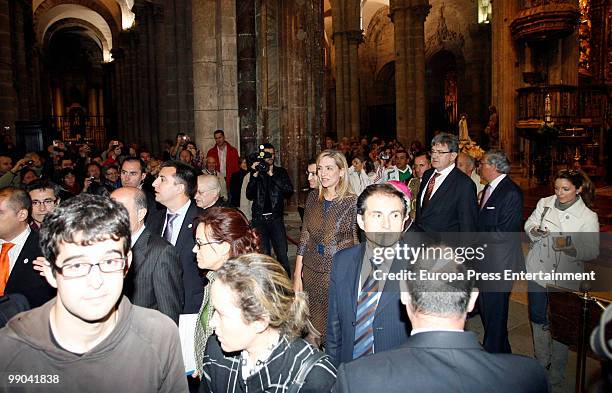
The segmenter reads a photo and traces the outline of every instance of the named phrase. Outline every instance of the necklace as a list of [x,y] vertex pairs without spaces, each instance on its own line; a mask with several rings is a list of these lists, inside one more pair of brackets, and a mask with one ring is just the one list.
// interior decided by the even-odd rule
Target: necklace
[[251,359],[248,354],[247,350],[242,350],[240,358],[240,362],[242,369],[243,378],[245,379],[253,375],[263,367],[276,347],[278,343],[278,336],[275,342],[271,343],[256,359]]

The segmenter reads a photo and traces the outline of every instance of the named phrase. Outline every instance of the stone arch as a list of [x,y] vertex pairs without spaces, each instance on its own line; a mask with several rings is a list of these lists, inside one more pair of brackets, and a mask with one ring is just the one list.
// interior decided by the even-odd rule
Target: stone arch
[[112,36],[111,43],[116,39],[120,30],[120,25],[119,27],[111,11],[99,1],[91,0],[45,0],[36,7],[33,17],[33,22],[39,43],[44,40],[44,34],[49,25],[56,21],[49,23],[49,21],[44,22],[46,17],[54,8],[64,6],[76,6],[76,9],[81,9],[85,8],[90,10],[99,15],[106,23]]
[[104,53],[110,53],[111,45],[101,31],[94,25],[86,20],[74,18],[66,18],[57,21],[50,26],[46,31],[43,41],[42,48],[47,49],[54,34],[59,32],[64,29],[77,26],[84,27],[88,34],[100,48],[104,57]]
[[[364,43],[365,43],[365,50],[361,52],[365,56],[364,60],[369,68],[371,73],[375,75],[387,64],[395,59],[394,46],[394,26],[389,16],[389,6],[383,6],[373,15],[367,27]],[[386,50],[383,49],[381,54],[381,41],[386,38],[391,41],[387,43]]]

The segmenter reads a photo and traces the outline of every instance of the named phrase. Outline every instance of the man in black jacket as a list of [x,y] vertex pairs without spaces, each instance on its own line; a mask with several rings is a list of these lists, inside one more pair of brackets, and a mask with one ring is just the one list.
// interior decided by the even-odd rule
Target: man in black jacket
[[293,194],[293,187],[287,171],[283,168],[274,165],[275,151],[273,145],[266,143],[263,150],[265,154],[264,158],[254,162],[251,167],[253,171],[246,190],[246,198],[252,201],[252,226],[259,234],[264,252],[270,255],[270,241],[277,259],[283,266],[287,273],[291,277],[287,254],[287,240],[283,217],[284,205],[284,200]]
[[[410,269],[415,278],[399,283],[402,287],[401,297],[412,325],[411,335],[405,343],[397,349],[374,354],[341,365],[338,371],[336,384],[332,392],[341,393],[379,392],[392,393],[416,392],[423,393],[450,393],[460,392],[483,393],[548,393],[545,369],[534,359],[517,355],[487,353],[480,345],[475,334],[463,330],[467,313],[473,308],[479,293],[474,288],[474,278],[467,278],[467,268],[454,257],[445,255],[434,249],[433,258],[419,260]],[[431,279],[432,274],[457,278],[452,281]],[[421,270],[427,271],[423,280]]]

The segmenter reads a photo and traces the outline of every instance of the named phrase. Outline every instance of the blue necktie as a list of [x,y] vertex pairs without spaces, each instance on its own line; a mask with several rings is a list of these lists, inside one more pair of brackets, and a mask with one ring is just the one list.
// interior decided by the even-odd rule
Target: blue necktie
[[378,270],[376,265],[370,260],[372,268],[363,285],[360,291],[357,303],[357,307],[355,327],[355,337],[353,351],[353,360],[366,355],[374,353],[374,344],[373,327],[372,325],[374,318],[379,296],[378,287],[378,281],[374,279],[374,272]]

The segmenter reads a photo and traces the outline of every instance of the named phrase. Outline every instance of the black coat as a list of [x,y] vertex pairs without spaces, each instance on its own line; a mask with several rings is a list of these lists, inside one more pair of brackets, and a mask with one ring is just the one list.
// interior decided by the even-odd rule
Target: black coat
[[271,177],[266,174],[261,173],[256,176],[251,175],[246,191],[246,198],[253,201],[252,208],[252,216],[254,220],[260,219],[263,213],[269,213],[264,211],[265,203],[265,199],[269,193],[271,204],[271,212],[274,218],[282,217],[284,209],[284,200],[293,194],[293,187],[287,171],[281,167],[274,166],[273,173]]
[[[197,215],[204,213],[202,209],[196,206],[195,202],[192,200],[183,221],[175,247],[178,251],[183,271],[183,281],[185,297],[185,301],[183,313],[198,313],[203,300],[203,294],[204,280],[197,266],[196,259],[196,254],[192,251],[195,245],[195,239],[193,233],[193,222]],[[166,213],[167,209],[163,209],[157,211],[150,219],[147,225],[152,232],[161,236],[165,223]]]
[[179,316],[183,309],[184,301],[184,291],[182,275],[182,266],[179,259],[179,253],[172,245],[158,235],[145,228],[132,248],[132,262],[124,283],[124,293],[134,305],[158,310],[171,318],[178,324]]
[[423,176],[419,193],[417,197],[416,223],[419,228],[426,232],[477,232],[476,222],[478,211],[475,183],[455,166],[431,198],[425,209],[421,207],[421,196],[426,190],[428,181],[434,172],[433,168],[426,171]]
[[55,296],[56,290],[48,284],[45,278],[39,274],[39,272],[33,269],[32,262],[38,257],[43,255],[39,243],[39,235],[37,231],[31,231],[18,257],[9,277],[5,290],[6,294],[23,294],[27,299],[31,308],[40,306],[50,300]]
[[368,356],[340,366],[336,384],[332,391],[339,393],[381,392],[390,393],[404,393],[408,392],[435,393],[547,393],[548,389],[545,371],[535,359],[511,354],[491,354],[483,350],[473,332],[451,332],[433,331],[420,333],[411,336],[405,344],[398,349]]

